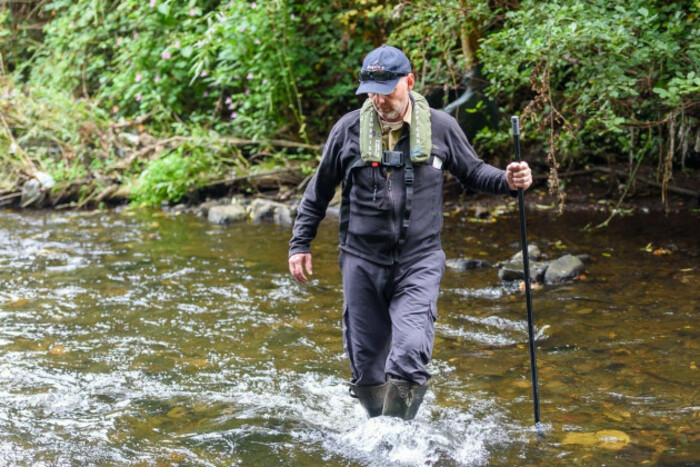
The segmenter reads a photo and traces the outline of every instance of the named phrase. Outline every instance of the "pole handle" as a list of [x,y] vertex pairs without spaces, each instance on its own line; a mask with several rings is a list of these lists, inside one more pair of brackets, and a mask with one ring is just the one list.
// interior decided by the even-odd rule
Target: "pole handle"
[[519,136],[520,134],[519,121],[519,117],[514,115],[515,116],[511,116],[512,134],[515,136]]
[[[510,117],[511,119],[512,132],[514,141],[515,149],[515,154],[517,162],[521,162],[520,143],[520,138],[519,117],[514,115]],[[523,191],[520,188],[519,191]]]

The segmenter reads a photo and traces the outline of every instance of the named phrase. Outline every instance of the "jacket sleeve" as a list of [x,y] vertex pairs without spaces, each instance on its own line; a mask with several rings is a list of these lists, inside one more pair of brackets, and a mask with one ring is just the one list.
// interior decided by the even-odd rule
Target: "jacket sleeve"
[[447,146],[448,158],[446,167],[459,181],[465,189],[470,189],[493,194],[512,194],[507,183],[505,170],[499,169],[486,163],[479,158],[460,127],[452,117],[446,115],[445,132],[445,142]]
[[316,172],[309,183],[306,189],[298,208],[290,242],[289,256],[299,253],[310,253],[310,243],[316,237],[318,226],[325,216],[327,207],[335,194],[335,190],[342,178],[341,153],[343,145],[345,131],[340,122],[334,126],[324,147],[320,164]]

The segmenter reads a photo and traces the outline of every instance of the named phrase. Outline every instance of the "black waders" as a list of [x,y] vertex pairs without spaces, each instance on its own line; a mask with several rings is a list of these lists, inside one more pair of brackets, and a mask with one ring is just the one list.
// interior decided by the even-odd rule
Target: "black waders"
[[414,419],[426,393],[428,386],[414,384],[404,380],[390,378],[384,385],[360,386],[350,383],[350,396],[358,400],[370,418],[376,417],[381,415],[401,418],[405,420],[410,420]]
[[384,403],[385,403],[385,394],[389,383],[385,383],[381,385],[360,386],[350,383],[350,388],[349,392],[352,397],[357,398],[360,403],[367,413],[370,418],[376,417],[382,415]]
[[398,417],[408,420],[414,419],[426,393],[428,386],[414,384],[404,380],[389,378],[382,411],[382,415]]

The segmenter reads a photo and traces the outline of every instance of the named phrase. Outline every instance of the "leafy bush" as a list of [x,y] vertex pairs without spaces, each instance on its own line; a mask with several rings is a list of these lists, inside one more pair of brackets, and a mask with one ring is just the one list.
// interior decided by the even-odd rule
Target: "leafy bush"
[[[505,115],[521,111],[530,148],[543,148],[556,185],[556,170],[561,162],[572,165],[607,158],[660,166],[665,184],[670,178],[672,156],[684,156],[698,133],[700,82],[700,31],[697,27],[699,0],[609,2],[602,0],[507,1],[439,0],[432,2],[389,2],[385,0],[318,2],[295,0],[226,1],[218,0],[123,0],[39,0],[0,6],[2,48],[2,70],[16,71],[15,78],[48,95],[65,96],[67,90],[80,99],[66,108],[93,109],[100,122],[139,118],[149,135],[178,136],[189,142],[181,151],[173,144],[146,166],[136,196],[150,204],[181,197],[188,187],[179,177],[207,169],[223,170],[229,162],[213,160],[190,139],[191,132],[213,132],[197,144],[211,145],[229,135],[263,141],[280,138],[321,142],[338,116],[360,105],[354,93],[358,66],[368,49],[386,42],[405,48],[417,72],[419,91],[458,90],[466,70],[477,62],[489,77],[489,92]],[[71,157],[58,158],[28,136],[29,126],[11,129],[35,150],[42,163],[8,152],[16,167],[39,165],[61,177],[81,177],[111,167],[112,143],[101,137],[83,138],[73,122],[66,122],[66,140],[75,141],[77,148],[59,145],[63,154],[71,151]],[[501,129],[483,129],[476,141],[493,154],[509,152],[508,118],[500,118]],[[256,159],[257,164],[285,164],[294,156],[293,150],[282,154],[264,151],[268,161]],[[46,22],[40,38],[34,29],[16,28],[24,20]],[[50,137],[64,141],[59,122]],[[131,177],[140,164],[118,176]],[[13,139],[11,134],[0,142],[9,147]],[[228,154],[225,148],[209,153]],[[38,15],[27,20],[16,15]],[[68,113],[58,111],[56,117],[64,118]]]
[[[326,133],[330,122],[345,111],[352,100],[358,64],[367,50],[365,33],[348,20],[349,7],[328,5],[324,3],[282,0],[257,2],[192,0],[181,2],[162,0],[113,2],[106,0],[56,0],[43,7],[55,13],[55,19],[44,27],[45,41],[36,50],[35,58],[24,65],[33,83],[72,91],[79,95],[95,97],[118,118],[150,113],[161,122],[186,119],[190,122],[211,125],[219,130],[246,137],[267,138],[281,134],[300,135],[304,140],[310,126],[322,128],[315,136]],[[381,17],[382,3],[377,0],[363,0],[367,10],[365,20]]]
[[184,145],[148,163],[137,180],[131,192],[132,200],[136,203],[151,206],[157,206],[164,201],[178,202],[193,190],[204,186],[214,178],[216,172],[220,170],[219,165],[209,152],[198,147]]
[[525,135],[537,140],[548,134],[546,141],[551,157],[558,145],[560,157],[581,163],[587,157],[610,153],[642,158],[654,150],[658,158],[667,157],[669,148],[659,150],[659,144],[648,144],[652,140],[663,136],[667,146],[675,136],[671,130],[676,121],[698,126],[696,120],[690,121],[690,111],[694,106],[696,117],[700,91],[700,31],[697,27],[697,1],[668,2],[664,1],[629,0],[624,5],[603,0],[586,1],[556,0],[545,2],[524,0],[519,10],[509,11],[503,28],[482,41],[481,59],[491,82],[491,93],[503,103],[521,109],[531,125]]
[[41,87],[31,88],[18,86],[11,78],[0,77],[0,163],[0,174],[22,181],[39,171],[49,172],[57,183],[82,178],[98,167],[108,164],[112,156],[109,146],[109,119],[107,114],[89,103],[77,101],[68,94]]
[[479,39],[489,30],[503,11],[501,7],[489,4],[500,2],[487,2],[476,0],[440,0],[433,2],[403,2],[389,13],[396,21],[396,27],[391,31],[390,42],[399,46],[405,51],[418,75],[417,89],[428,93],[435,89],[457,89],[464,85],[464,74],[479,61],[476,55]]

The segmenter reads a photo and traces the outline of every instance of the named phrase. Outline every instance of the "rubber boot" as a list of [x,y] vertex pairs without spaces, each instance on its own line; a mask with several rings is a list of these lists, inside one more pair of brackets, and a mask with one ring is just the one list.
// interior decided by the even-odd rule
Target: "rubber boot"
[[351,397],[358,399],[358,400],[367,413],[370,418],[382,415],[383,408],[385,397],[385,393],[388,386],[388,382],[381,385],[360,386],[350,383],[349,392]]
[[410,420],[414,419],[421,404],[428,387],[427,385],[417,385],[404,380],[389,378],[382,411],[382,415],[388,416],[399,417],[405,420]]

